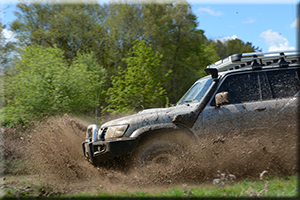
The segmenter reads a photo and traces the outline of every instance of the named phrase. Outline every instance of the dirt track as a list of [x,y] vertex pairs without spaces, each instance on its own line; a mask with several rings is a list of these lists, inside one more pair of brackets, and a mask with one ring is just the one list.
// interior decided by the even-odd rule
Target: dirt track
[[82,151],[81,146],[85,136],[85,127],[89,124],[84,124],[78,120],[65,115],[64,117],[56,119],[51,119],[27,133],[16,136],[17,140],[11,141],[8,136],[5,141],[5,146],[12,146],[8,152],[12,152],[11,155],[20,155],[19,159],[25,156],[26,160],[24,167],[23,173],[33,175],[32,182],[49,185],[55,189],[68,193],[87,192],[94,192],[98,190],[102,190],[108,192],[133,191],[143,189],[150,191],[158,187],[165,188],[172,186],[185,184],[196,185],[206,182],[212,183],[218,170],[222,172],[228,172],[235,175],[239,180],[250,176],[258,177],[262,171],[267,170],[269,174],[290,175],[297,173],[297,143],[298,139],[297,134],[296,127],[289,127],[283,132],[278,130],[278,133],[271,132],[239,134],[232,133],[225,136],[217,135],[207,135],[202,137],[201,142],[191,155],[186,155],[175,165],[167,168],[150,166],[137,170],[122,170],[122,166],[114,167],[114,161],[103,166],[95,167],[85,161]]

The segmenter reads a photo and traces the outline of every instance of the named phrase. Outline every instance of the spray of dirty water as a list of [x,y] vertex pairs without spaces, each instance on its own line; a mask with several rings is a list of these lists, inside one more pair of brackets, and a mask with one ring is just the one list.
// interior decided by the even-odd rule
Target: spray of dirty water
[[48,120],[31,131],[28,136],[23,136],[22,144],[26,146],[26,150],[21,150],[25,153],[30,165],[31,171],[37,177],[34,181],[44,184],[50,185],[58,190],[69,193],[86,192],[94,192],[98,190],[114,193],[118,193],[122,191],[130,191],[153,188],[167,188],[171,186],[186,184],[196,185],[208,182],[212,183],[218,170],[233,174],[239,179],[253,176],[257,178],[262,171],[267,170],[269,174],[290,175],[297,173],[297,140],[298,142],[296,127],[290,126],[283,130],[276,132],[270,132],[266,131],[253,133],[229,133],[225,135],[214,134],[201,136],[200,142],[187,153],[184,153],[180,158],[176,158],[171,165],[152,164],[138,168],[125,169],[126,163],[126,158],[112,160],[98,166],[94,166],[90,164],[84,159],[81,144],[84,140],[86,127],[88,125],[79,120],[65,115],[64,117]]

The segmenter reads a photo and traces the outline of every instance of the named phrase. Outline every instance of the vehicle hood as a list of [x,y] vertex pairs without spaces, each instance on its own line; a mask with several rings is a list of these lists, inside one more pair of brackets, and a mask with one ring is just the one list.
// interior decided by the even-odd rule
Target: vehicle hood
[[196,109],[199,104],[200,103],[193,103],[189,104],[185,104],[167,108],[162,108],[148,109],[144,110],[132,115],[120,118],[107,122],[100,127],[103,128],[111,126],[129,124],[129,127],[125,134],[126,136],[130,136],[132,132],[141,127],[155,124],[164,123],[172,123],[172,120],[175,115],[182,114],[187,114],[191,112],[195,109]]

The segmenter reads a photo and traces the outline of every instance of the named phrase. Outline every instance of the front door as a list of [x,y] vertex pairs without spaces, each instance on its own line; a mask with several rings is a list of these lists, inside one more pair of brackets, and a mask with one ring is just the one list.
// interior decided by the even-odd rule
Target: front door
[[255,71],[229,75],[222,81],[216,93],[227,91],[231,99],[229,103],[216,107],[214,99],[209,103],[199,116],[199,117],[193,128],[197,135],[215,133],[221,134],[232,133],[254,133],[260,131],[276,131],[291,125],[295,126],[297,122],[297,108],[298,104],[297,97],[293,97],[299,90],[299,78],[298,71],[294,69],[276,69],[278,70],[264,71]]

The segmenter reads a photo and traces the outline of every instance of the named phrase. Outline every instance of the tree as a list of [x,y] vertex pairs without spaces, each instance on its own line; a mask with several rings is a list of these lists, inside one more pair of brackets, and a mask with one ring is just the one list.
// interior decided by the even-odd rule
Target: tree
[[79,113],[89,111],[99,105],[99,90],[104,81],[105,75],[105,69],[99,71],[99,67],[95,61],[93,53],[87,54],[78,54],[78,57],[70,67],[64,58],[63,51],[56,47],[42,48],[44,47],[35,45],[23,49],[22,58],[17,62],[15,70],[17,74],[10,78],[6,96],[7,104],[5,111],[5,121],[10,124],[16,122],[26,123],[30,120],[37,119],[41,119],[47,116],[52,116],[58,114],[62,114],[66,112]]
[[224,43],[219,40],[218,40],[215,42],[217,47],[217,52],[220,58],[223,59],[229,56],[234,54],[245,53],[260,51],[259,47],[256,47],[251,44],[253,43],[247,42],[246,43],[241,40],[237,38],[235,39],[226,41]]
[[18,34],[18,39],[23,43],[27,45],[41,45],[45,47],[52,47],[56,46],[64,51],[64,57],[70,60],[70,63],[77,55],[75,54],[79,51],[87,53],[93,50],[97,56],[98,53],[103,53],[102,49],[104,44],[104,40],[105,31],[99,20],[101,15],[100,5],[95,1],[93,0],[83,1],[77,1],[76,4],[63,4],[59,1],[57,1],[58,4],[43,3],[39,4],[33,3],[28,4],[22,3],[17,4],[18,11],[14,14],[18,17],[11,25],[11,29]]
[[[210,63],[206,65],[209,65],[215,62],[220,60],[220,58],[217,52],[217,45],[215,43],[211,42],[206,42],[203,48],[204,48],[204,52],[203,56],[207,58],[205,59],[210,61]],[[203,69],[202,72],[201,77],[205,76],[207,75]]]
[[3,70],[4,66],[3,68],[5,61],[6,63],[6,47],[5,49],[6,38],[4,37],[4,33],[3,31],[5,27],[5,25],[4,27],[0,21],[0,62],[1,70]]
[[198,24],[196,20],[197,18],[192,12],[191,6],[185,1],[180,1],[174,2],[170,1],[169,3],[163,4],[146,4],[143,13],[143,20],[145,36],[145,39],[153,45],[153,49],[160,52],[164,55],[161,62],[162,67],[166,72],[171,69],[172,71],[172,78],[163,85],[166,89],[170,102],[174,103],[180,99],[180,98],[193,83],[203,75],[203,69],[213,61],[209,55],[206,55],[205,48],[207,39],[204,35],[204,31],[197,28]]
[[107,31],[107,35],[105,38],[105,51],[110,56],[106,58],[106,66],[109,66],[109,75],[116,75],[118,72],[118,67],[122,67],[123,71],[126,67],[126,63],[122,60],[132,51],[134,41],[138,39],[140,40],[144,38],[143,25],[142,19],[143,13],[143,5],[135,4],[130,4],[125,1],[123,2],[120,1],[118,4],[104,4],[102,8],[103,12],[102,21],[103,21],[103,25]]
[[[171,103],[175,103],[195,81],[203,76],[203,69],[208,65],[215,61],[215,56],[210,56],[216,50],[211,46],[207,46],[207,39],[204,34],[204,31],[197,28],[198,24],[196,16],[192,12],[191,6],[184,0],[167,1],[162,4],[137,3],[133,4],[125,0],[123,0],[117,3],[105,4],[88,4],[83,1],[79,4],[73,4],[69,5],[63,4],[18,4],[19,12],[16,13],[18,18],[12,23],[12,29],[18,33],[18,38],[28,45],[37,44],[47,47],[55,45],[64,51],[64,57],[70,60],[69,64],[76,58],[76,54],[79,50],[84,53],[95,52],[95,57],[99,65],[106,67],[108,78],[118,75],[118,66],[125,70],[127,66],[123,59],[133,51],[133,42],[136,40],[143,40],[152,45],[154,52],[159,52],[165,56],[161,60],[162,75],[167,73],[172,69],[172,79],[168,79],[162,86],[166,91]],[[105,90],[112,86],[112,82],[109,78],[105,87]]]
[[147,44],[144,40],[134,42],[133,51],[128,57],[122,60],[127,64],[127,68],[123,71],[121,67],[119,67],[119,76],[112,77],[112,86],[107,93],[109,97],[107,101],[111,104],[106,108],[107,111],[115,113],[116,112],[122,112],[135,111],[160,105],[162,106],[166,97],[166,92],[162,85],[167,78],[171,72],[170,71],[161,78],[162,70],[160,64],[160,59],[162,58],[162,54],[153,51],[152,46]]
[[12,59],[16,53],[17,46],[17,42],[16,42],[10,38],[6,38],[4,34],[5,28],[7,26],[3,25],[2,24],[0,20],[0,69],[2,73],[3,71],[3,70],[9,67]]

